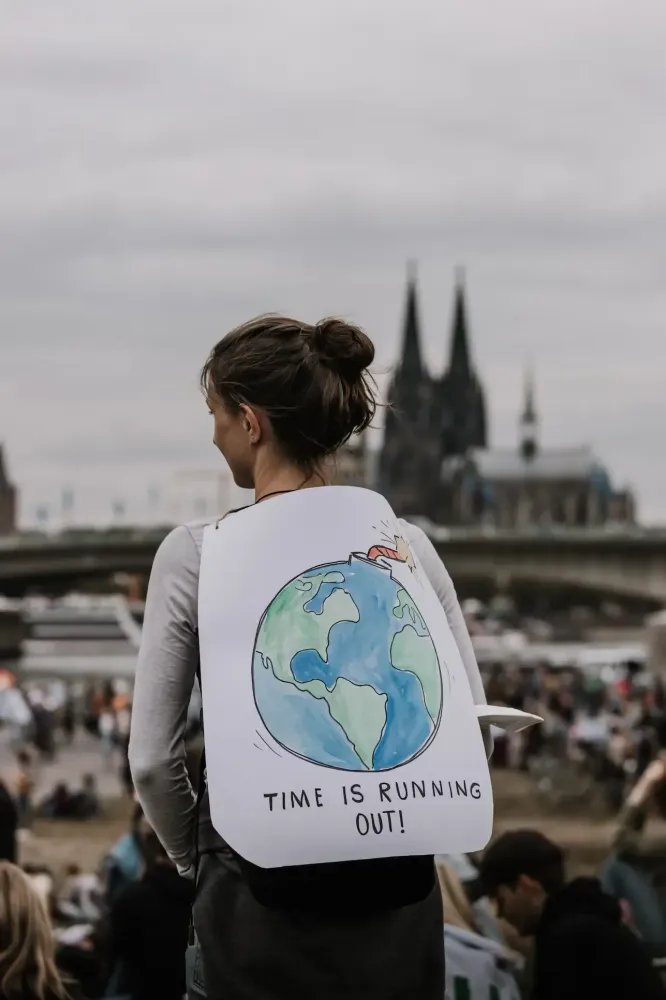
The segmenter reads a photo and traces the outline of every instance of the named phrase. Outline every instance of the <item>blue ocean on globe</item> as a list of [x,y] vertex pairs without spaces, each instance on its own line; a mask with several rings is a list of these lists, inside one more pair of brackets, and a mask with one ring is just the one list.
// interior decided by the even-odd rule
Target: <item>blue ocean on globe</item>
[[258,628],[253,657],[253,682],[256,707],[267,730],[283,748],[319,765],[353,771],[380,771],[400,766],[417,757],[437,733],[442,707],[442,676],[436,650],[424,619],[409,593],[393,576],[387,564],[355,553],[347,560],[312,568],[287,583],[270,603]]

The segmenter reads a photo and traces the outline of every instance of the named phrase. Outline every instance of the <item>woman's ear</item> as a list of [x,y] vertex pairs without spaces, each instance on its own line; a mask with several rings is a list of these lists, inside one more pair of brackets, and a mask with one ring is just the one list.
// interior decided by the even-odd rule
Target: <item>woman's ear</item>
[[243,426],[249,436],[250,444],[256,445],[261,441],[262,435],[262,429],[261,424],[254,410],[246,404],[240,404],[240,408],[242,415]]

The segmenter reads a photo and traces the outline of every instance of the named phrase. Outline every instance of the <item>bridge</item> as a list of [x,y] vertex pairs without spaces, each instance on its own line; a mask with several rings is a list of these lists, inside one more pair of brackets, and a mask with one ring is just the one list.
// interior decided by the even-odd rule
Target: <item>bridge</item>
[[[448,529],[415,519],[430,537],[460,591],[474,592],[473,587],[506,590],[514,588],[563,589],[586,592],[618,600],[635,600],[656,606],[666,606],[666,529],[557,529],[501,531],[478,529]],[[150,528],[117,528],[106,530],[70,530],[59,534],[25,533],[0,540],[0,593],[16,597],[31,591],[58,593],[83,585],[92,579],[109,578],[120,572],[148,576],[156,550],[170,529],[169,525]]]
[[666,529],[565,529],[486,532],[482,531],[456,531],[421,523],[444,562],[456,586],[466,589],[490,585],[493,591],[561,590],[613,600],[638,602],[656,607],[666,607]]
[[73,529],[54,534],[35,532],[23,533],[0,539],[0,594],[20,596],[30,591],[47,592],[71,589],[89,580],[109,578],[119,573],[148,575],[157,549],[170,530],[172,526],[159,526],[152,528]]

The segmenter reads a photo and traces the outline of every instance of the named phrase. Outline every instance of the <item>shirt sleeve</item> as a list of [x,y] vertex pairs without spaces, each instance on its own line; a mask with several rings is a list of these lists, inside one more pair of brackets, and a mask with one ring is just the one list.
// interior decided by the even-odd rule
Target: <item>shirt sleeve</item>
[[[457,646],[466,672],[475,705],[486,704],[486,696],[471,640],[452,580],[432,543],[421,529],[411,524],[407,524],[408,537],[439,600],[446,614],[449,626]],[[482,729],[487,755],[491,756],[493,745],[492,735],[486,727]]]
[[181,526],[170,533],[160,547],[154,561],[149,582],[135,683],[129,753],[130,766],[138,797],[148,820],[170,856],[182,872],[192,865],[194,850],[195,796],[188,777],[184,739],[188,707],[196,675],[198,660],[197,609],[200,555],[188,527]]

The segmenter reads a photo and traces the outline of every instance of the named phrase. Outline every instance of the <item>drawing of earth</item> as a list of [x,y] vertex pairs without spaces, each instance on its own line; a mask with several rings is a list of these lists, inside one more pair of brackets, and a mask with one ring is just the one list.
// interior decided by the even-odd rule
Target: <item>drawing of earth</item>
[[361,555],[352,555],[348,561],[328,564],[304,572],[281,589],[267,609],[258,628],[253,657],[253,681],[256,706],[267,730],[286,750],[320,765],[353,771],[380,771],[403,765],[423,751],[438,730],[442,704],[442,678],[437,654],[426,624],[408,592],[393,578],[389,566]]

